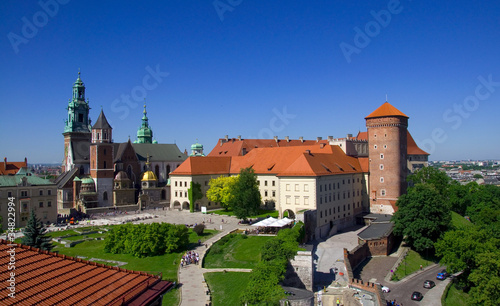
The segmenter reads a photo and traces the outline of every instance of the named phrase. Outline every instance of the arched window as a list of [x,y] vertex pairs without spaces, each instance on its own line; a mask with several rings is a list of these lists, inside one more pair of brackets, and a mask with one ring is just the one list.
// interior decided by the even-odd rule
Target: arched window
[[106,201],[108,200],[108,195],[106,191],[103,193],[103,200]]
[[159,167],[157,164],[155,167],[155,172],[156,176],[158,179],[158,181],[160,177],[159,172]]
[[170,171],[171,173],[171,169],[170,165],[167,165],[166,170],[166,176],[167,180],[169,177]]
[[132,169],[131,165],[128,165],[126,172],[127,172],[128,178],[132,180]]
[[84,174],[84,169],[83,165],[81,165],[79,170],[79,174],[82,175]]

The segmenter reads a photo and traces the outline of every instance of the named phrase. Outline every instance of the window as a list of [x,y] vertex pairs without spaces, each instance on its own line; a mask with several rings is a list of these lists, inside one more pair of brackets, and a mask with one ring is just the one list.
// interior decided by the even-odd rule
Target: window
[[43,196],[43,190],[39,190],[39,195],[42,196]]
[[304,197],[304,204],[307,205],[309,204],[309,197],[305,196],[307,197]]
[[297,195],[295,198],[295,203],[296,205],[300,204],[300,199]]
[[295,191],[299,191],[300,189],[299,188],[299,184],[295,184]]
[[[83,122],[83,114],[78,114],[78,120],[79,122]],[[81,99],[81,95],[80,93],[80,97]]]
[[28,204],[26,203],[22,203],[23,211],[24,212],[28,212]]
[[108,195],[106,191],[103,193],[103,201],[107,201],[108,199]]
[[260,180],[257,180],[257,183],[260,187]]
[[47,194],[50,195],[51,195],[51,190],[47,190]]
[[188,192],[184,192],[184,197],[187,197],[188,196],[187,193]]
[[264,186],[268,186],[268,181],[266,181],[268,180],[264,181]]
[[[12,193],[10,190],[8,193],[8,197],[12,197]],[[22,193],[21,191],[21,195],[22,197]]]
[[384,165],[382,164],[380,164],[380,170],[383,170],[384,169]]
[[380,154],[380,159],[384,159],[384,154]]
[[272,186],[275,186],[275,181],[272,181]]
[[39,208],[43,208],[43,202],[39,202]]
[[320,190],[318,191],[322,192],[322,185],[318,186],[320,187]]
[[105,148],[103,151],[104,156],[105,155],[107,154],[107,150]]
[[287,196],[286,199],[286,204],[291,204],[291,200],[290,196]]
[[187,182],[185,181],[184,183],[184,187],[187,187]]
[[286,184],[286,191],[290,191],[290,184]]
[[[26,191],[21,191],[21,197],[27,197],[28,196],[28,192]],[[9,191],[9,195],[10,197],[10,193]]]
[[308,184],[304,184],[304,191],[307,192],[309,191]]
[[377,136],[375,133],[374,135],[375,139]]
[[47,207],[51,207],[51,201],[48,201],[47,203]]
[[103,169],[106,169],[107,168],[107,164],[105,160],[103,163]]
[[384,178],[382,177],[380,177],[380,183],[384,183]]
[[348,184],[350,184],[350,179],[348,179]]
[[179,196],[178,195],[178,193],[179,192],[175,191],[175,197]]
[[275,197],[276,195],[276,191],[273,190],[272,193],[272,197]]
[[268,190],[264,191],[264,196],[267,197],[268,195],[268,191],[266,191]]
[[345,180],[343,180],[343,184],[345,184]]
[[384,145],[384,149],[387,149],[387,145]]
[[320,218],[322,218],[323,214],[321,210],[320,213]]
[[205,181],[204,184],[206,186],[208,186],[208,181]]
[[385,189],[382,189],[381,192],[381,196],[385,196],[386,194],[386,193]]
[[377,145],[374,145],[374,149],[377,149]]
[[177,187],[177,181],[175,181],[175,187]]
[[321,197],[319,198],[320,202],[319,204],[322,204],[322,199],[324,198]]

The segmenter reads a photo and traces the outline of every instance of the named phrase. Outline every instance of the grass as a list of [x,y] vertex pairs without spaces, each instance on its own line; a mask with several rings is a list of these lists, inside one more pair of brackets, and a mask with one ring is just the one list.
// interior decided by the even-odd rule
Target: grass
[[451,222],[453,227],[457,228],[464,227],[468,227],[472,226],[472,223],[464,218],[464,217],[457,213],[452,211],[451,213],[452,219],[452,221]]
[[244,235],[236,235],[226,243],[220,247],[221,251],[220,253],[213,253],[214,245],[209,251],[204,260],[204,268],[253,268],[260,260],[262,247],[267,241],[275,237],[269,236],[251,236],[245,239],[244,240]]
[[469,294],[457,288],[454,283],[450,283],[446,289],[445,293],[443,294],[442,303],[443,306],[466,306],[469,295]]
[[241,305],[240,296],[247,286],[249,281],[249,273],[241,272],[230,272],[226,273],[222,272],[211,272],[204,274],[205,279],[211,291],[213,305]]
[[413,250],[409,250],[405,258],[396,270],[394,274],[390,280],[396,281],[400,280],[409,275],[419,270],[421,265],[425,267],[434,263],[433,260],[423,258],[420,254]]
[[[258,214],[258,215],[247,217],[252,219],[257,218],[265,218],[268,216],[276,218],[280,217],[279,216],[279,212],[276,210],[269,210],[259,209]],[[212,213],[220,215],[234,216],[234,212],[231,210],[226,211],[225,209],[220,209],[222,210],[218,210],[210,211],[210,213]]]

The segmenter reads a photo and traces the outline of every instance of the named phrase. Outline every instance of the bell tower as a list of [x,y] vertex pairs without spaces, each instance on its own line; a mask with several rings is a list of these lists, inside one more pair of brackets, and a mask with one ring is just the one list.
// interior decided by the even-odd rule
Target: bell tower
[[386,102],[365,118],[368,132],[369,160],[369,184],[370,212],[375,213],[393,214],[397,209],[395,205],[397,200],[402,194],[406,193],[407,184],[406,180],[407,174],[407,130],[409,117],[387,102]]
[[63,171],[68,171],[75,167],[80,167],[79,175],[89,174],[89,170],[88,147],[91,139],[89,111],[90,110],[89,101],[85,101],[85,86],[80,77],[80,72],[78,72],[78,77],[73,86],[72,98],[68,100],[67,113],[67,118],[65,121],[65,125],[63,134],[65,142],[65,146],[63,166]]
[[90,174],[95,183],[96,189],[98,196],[98,207],[113,206],[113,187],[114,171],[113,156],[114,156],[112,140],[112,128],[108,122],[102,110],[96,122],[92,127],[92,141],[90,145]]
[[153,143],[153,132],[149,125],[148,120],[146,108],[146,103],[144,103],[144,107],[142,121],[141,127],[138,129],[137,134],[137,139],[133,142],[136,143]]

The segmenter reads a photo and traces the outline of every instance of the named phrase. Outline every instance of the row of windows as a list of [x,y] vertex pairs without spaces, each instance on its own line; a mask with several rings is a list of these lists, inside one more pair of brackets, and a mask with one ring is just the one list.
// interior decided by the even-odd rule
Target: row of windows
[[[304,192],[308,192],[309,191],[309,187],[308,184],[304,184],[303,190]],[[300,187],[299,184],[295,184],[294,189],[296,191],[300,191]],[[290,191],[291,189],[291,188],[290,184],[286,184],[286,191]]]
[[[376,148],[378,147],[375,143],[374,148],[374,149],[378,149]],[[382,146],[385,148],[383,149],[387,149],[387,145]]]
[[[43,208],[44,207],[44,203],[45,202],[41,201],[39,203],[39,208]],[[47,201],[47,207],[52,207],[52,205],[51,201]]]
[[[274,186],[272,187],[276,186],[276,181],[272,180],[271,182],[271,186]],[[268,186],[268,182],[266,179],[264,182],[264,186]],[[260,187],[260,181],[258,180],[257,182]]]
[[[183,183],[182,185],[183,182],[182,182],[175,181],[175,187],[182,187]],[[184,181],[184,188],[185,187],[187,187],[187,181]]]
[[[325,191],[330,190],[332,190],[332,185],[334,191],[336,188],[335,183],[328,183],[330,184],[319,185],[319,191],[322,192],[324,187],[324,189]],[[353,179],[353,183],[357,181],[358,184],[360,181],[360,179],[359,178],[355,179],[357,180]],[[340,188],[340,182],[337,182],[337,189],[341,189]],[[347,179],[347,184],[351,184],[351,179]],[[343,185],[345,185],[345,179],[343,179],[342,182]]]
[[[276,191],[274,190],[272,190],[271,195],[272,193],[272,197],[276,197]],[[264,197],[268,197],[268,192],[266,189],[264,192]]]
[[[300,198],[299,196],[295,196],[294,199],[294,204],[296,205],[300,205],[301,203]],[[308,196],[304,196],[303,203],[305,205],[309,205],[309,198]],[[291,204],[291,200],[292,201],[290,196],[287,196],[286,199],[286,204]]]
[[[28,197],[28,191],[26,190],[21,190],[20,195],[22,197]],[[45,190],[41,189],[39,191],[39,196],[43,196],[44,195],[44,191]],[[13,195],[12,191],[8,191],[7,193],[7,197],[12,197]],[[50,189],[48,189],[46,193],[47,193],[48,196],[52,195],[52,190]]]
[[188,193],[186,190],[185,192],[179,191],[175,191],[175,197],[183,197],[183,193],[184,193],[184,197],[186,198],[188,197]]
[[[323,196],[319,197],[319,204],[323,204],[323,202],[325,203],[332,202],[332,198],[334,202],[335,201],[336,201],[335,193],[330,193],[329,195],[325,195],[324,198],[324,202],[323,200]],[[344,190],[343,195],[343,199],[346,199],[346,195],[347,193],[347,198],[349,198],[351,197],[351,193],[349,192],[346,193]],[[358,197],[360,195],[360,191],[358,190],[354,191],[353,189],[352,194],[353,198],[357,194]],[[337,199],[340,200],[341,196],[340,192],[338,192],[337,195]]]
[[[320,210],[320,218],[323,218],[323,214],[326,218],[329,214],[330,216],[333,214],[342,212],[340,207],[337,208],[337,211],[335,207],[327,209],[323,210]],[[356,203],[358,208],[361,207],[361,203],[359,202],[355,203],[353,203],[353,209],[356,208]],[[349,217],[350,213],[350,204],[348,204],[347,207],[347,214]],[[346,205],[343,205],[343,212],[346,212]],[[338,218],[340,218],[340,215],[338,215]],[[346,216],[344,213],[344,217]],[[335,220],[335,215],[334,218]]]

